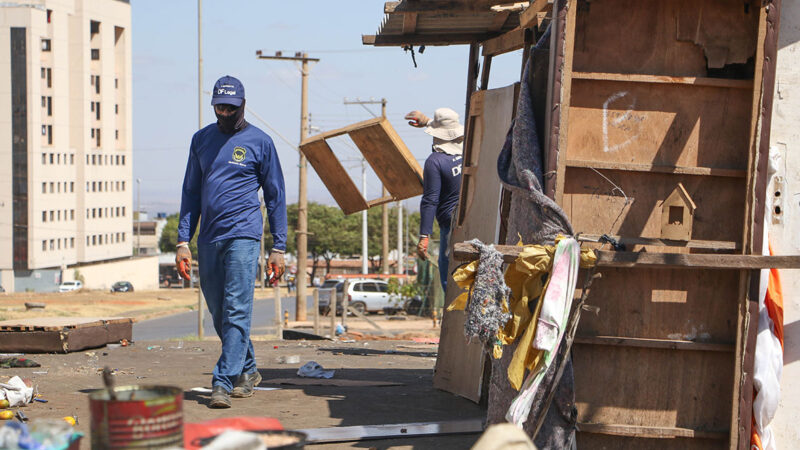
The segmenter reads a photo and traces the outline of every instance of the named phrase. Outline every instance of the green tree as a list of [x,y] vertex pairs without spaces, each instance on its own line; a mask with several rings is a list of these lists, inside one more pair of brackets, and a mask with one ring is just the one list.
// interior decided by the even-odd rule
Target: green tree
[[[168,253],[176,251],[176,245],[178,241],[178,232],[179,214],[175,213],[167,217],[167,222],[162,232],[159,242],[159,247],[161,252]],[[196,232],[190,242],[189,247],[192,253],[193,259],[197,260],[197,253]]]

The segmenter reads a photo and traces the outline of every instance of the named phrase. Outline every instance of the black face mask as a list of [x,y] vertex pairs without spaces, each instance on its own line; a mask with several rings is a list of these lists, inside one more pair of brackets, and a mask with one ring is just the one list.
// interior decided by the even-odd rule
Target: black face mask
[[215,112],[217,119],[217,126],[222,133],[229,134],[233,134],[240,131],[246,127],[248,123],[244,120],[245,102],[243,98],[241,106],[238,107],[232,115],[225,117],[221,116]]

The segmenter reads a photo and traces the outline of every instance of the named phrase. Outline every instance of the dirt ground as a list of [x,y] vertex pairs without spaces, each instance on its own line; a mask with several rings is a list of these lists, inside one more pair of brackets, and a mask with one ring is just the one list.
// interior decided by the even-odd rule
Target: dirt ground
[[[197,289],[166,289],[127,293],[113,293],[106,291],[85,290],[61,293],[22,293],[0,294],[0,320],[40,317],[133,317],[140,320],[196,309]],[[45,309],[26,309],[25,302],[45,303]]]
[[[103,385],[99,371],[106,365],[116,370],[117,385],[174,385],[184,390],[184,417],[186,422],[199,422],[221,417],[250,416],[272,417],[278,419],[286,429],[385,424],[483,418],[486,412],[474,403],[432,388],[432,378],[437,346],[410,341],[357,341],[348,343],[332,341],[254,341],[263,387],[281,387],[273,391],[259,391],[250,399],[233,399],[233,409],[216,410],[207,408],[208,394],[190,391],[195,387],[210,387],[211,371],[218,356],[219,344],[217,340],[199,341],[140,341],[129,347],[103,348],[65,355],[47,354],[26,356],[42,364],[40,368],[0,369],[0,382],[14,375],[32,379],[47,403],[34,403],[22,409],[29,418],[60,418],[67,415],[78,415],[77,429],[86,434],[81,448],[89,448],[89,431],[88,392]],[[467,449],[479,438],[478,434],[315,445],[309,448],[448,449]],[[334,380],[361,380],[402,383],[398,386],[367,387],[297,386],[276,384],[269,381],[281,378],[297,379],[296,370],[311,359],[327,369],[336,369]],[[280,357],[299,356],[299,364],[283,364]]]

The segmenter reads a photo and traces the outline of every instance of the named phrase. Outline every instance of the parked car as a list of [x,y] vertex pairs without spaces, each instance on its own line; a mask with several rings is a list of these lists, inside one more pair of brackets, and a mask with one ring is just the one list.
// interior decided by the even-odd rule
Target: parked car
[[59,286],[59,292],[65,292],[76,291],[82,289],[82,281],[64,281]]
[[131,283],[127,281],[119,281],[115,283],[114,283],[111,288],[111,292],[132,292],[135,290],[134,289]]
[[[328,279],[319,287],[318,302],[319,313],[325,315],[329,314],[330,310],[331,297],[334,297],[333,292],[342,292],[344,283],[344,281],[339,279]],[[338,315],[341,311],[341,303],[339,302],[337,310]]]
[[[399,297],[388,292],[388,282],[381,280],[350,280],[347,294],[349,306],[361,313],[376,312],[403,307],[399,303]],[[337,307],[343,302],[344,289],[342,284],[342,289],[337,288]]]

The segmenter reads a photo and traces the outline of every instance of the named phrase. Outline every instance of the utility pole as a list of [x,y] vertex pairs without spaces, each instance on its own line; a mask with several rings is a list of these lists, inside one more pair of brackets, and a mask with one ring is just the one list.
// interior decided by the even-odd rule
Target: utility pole
[[137,205],[136,209],[137,209],[136,215],[137,219],[137,226],[136,255],[139,255],[141,250],[141,246],[140,242],[141,238],[141,222],[142,222],[140,205],[141,197],[140,192],[141,178],[136,178],[137,188]]
[[[203,105],[202,98],[202,67],[203,63],[202,56],[202,0],[198,0],[197,11],[197,23],[198,67],[198,130],[203,129],[203,118],[202,109]],[[204,298],[201,286],[202,280],[198,284],[198,305],[197,309],[198,313],[197,320],[197,337],[202,340],[204,336],[204,329],[203,325],[204,315]],[[190,283],[193,268],[189,267]]]
[[401,274],[404,273],[403,240],[403,215],[402,202],[398,200],[397,205],[397,211],[398,215],[397,226],[397,251],[398,255],[397,264],[397,274]]
[[[299,151],[299,185],[298,208],[298,224],[296,232],[297,248],[296,303],[296,321],[303,321],[307,320],[306,277],[307,252],[307,159],[303,153]],[[281,51],[276,52],[274,56],[265,56],[259,49],[256,53],[258,59],[280,60],[287,61],[298,61],[302,63],[301,74],[302,87],[301,98],[301,114],[300,143],[307,138],[309,125],[308,108],[308,86],[309,62],[318,62],[319,58],[309,58],[306,52],[296,52],[294,56],[283,56]]]
[[[381,256],[382,266],[381,271],[384,275],[389,273],[389,228],[388,205],[385,203],[381,205],[382,211],[382,239]],[[375,117],[378,117],[365,105],[372,104],[382,104],[381,117],[386,119],[386,109],[387,101],[384,97],[377,101],[372,99],[364,101],[357,98],[356,100],[350,100],[344,99],[344,105],[355,104],[360,105],[371,114]],[[388,195],[388,191],[382,186],[382,196],[385,197]],[[364,233],[366,236],[366,219],[364,219]],[[362,272],[366,274],[365,265],[362,265]],[[366,199],[366,186],[363,194]],[[366,244],[362,245],[366,248]],[[366,218],[366,211],[364,215]]]
[[[362,211],[362,274],[368,274],[368,235],[368,213],[366,209]],[[365,159],[362,158],[361,162],[362,170],[362,194],[364,198],[367,198],[367,165]]]

